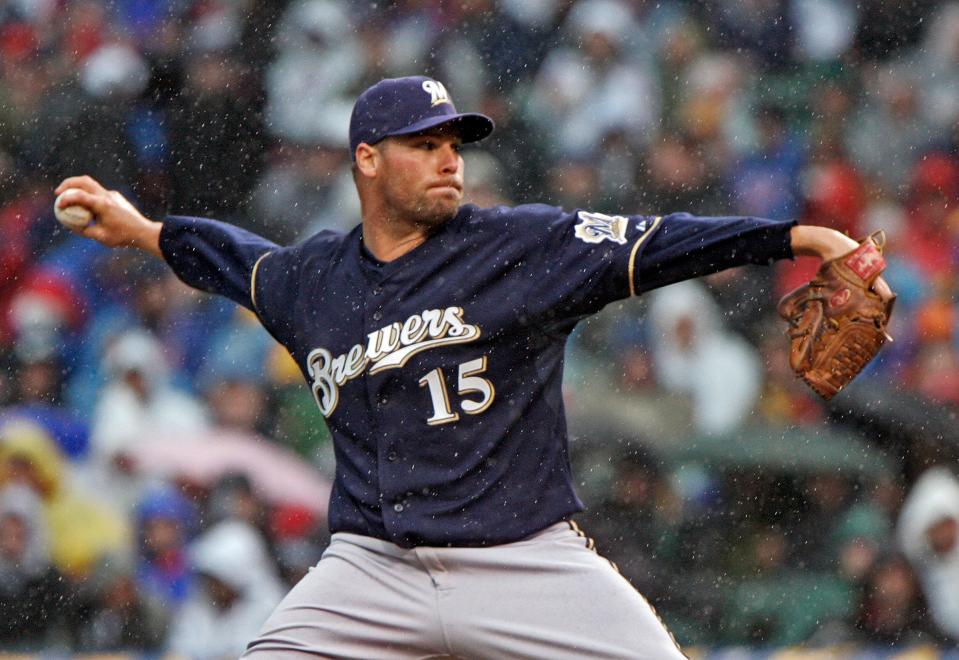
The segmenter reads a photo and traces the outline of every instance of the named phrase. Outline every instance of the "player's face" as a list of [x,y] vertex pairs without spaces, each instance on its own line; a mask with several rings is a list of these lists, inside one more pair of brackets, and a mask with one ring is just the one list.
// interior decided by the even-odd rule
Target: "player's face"
[[427,132],[410,136],[398,136],[386,139],[381,150],[383,161],[382,193],[387,206],[398,218],[427,226],[436,226],[454,217],[462,201],[463,193],[463,160],[460,154],[461,139],[446,126]]

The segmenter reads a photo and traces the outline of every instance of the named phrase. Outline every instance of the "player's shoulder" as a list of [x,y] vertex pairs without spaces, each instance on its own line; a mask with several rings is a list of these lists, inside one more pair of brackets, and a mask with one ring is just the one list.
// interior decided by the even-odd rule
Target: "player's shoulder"
[[471,230],[483,230],[500,231],[516,227],[528,229],[530,224],[539,223],[548,224],[571,214],[560,207],[539,203],[531,203],[514,206],[507,206],[503,205],[485,208],[469,205],[462,207],[461,212],[464,216],[464,223]]
[[357,230],[346,232],[323,229],[304,239],[288,246],[281,247],[266,257],[275,264],[284,263],[288,269],[306,269],[313,271],[321,269],[343,251],[352,234]]
[[350,232],[346,232],[327,229],[322,229],[313,234],[300,242],[291,247],[300,249],[305,252],[332,252],[341,248],[356,229]]

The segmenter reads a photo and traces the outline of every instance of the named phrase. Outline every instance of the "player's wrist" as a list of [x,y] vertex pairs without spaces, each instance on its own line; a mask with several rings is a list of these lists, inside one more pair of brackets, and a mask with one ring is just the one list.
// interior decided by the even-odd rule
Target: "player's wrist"
[[856,248],[859,244],[854,240],[838,231],[826,227],[806,225],[795,225],[790,231],[791,246],[794,254],[798,256],[813,256],[818,257],[825,261],[836,258]]
[[154,221],[144,217],[131,238],[130,244],[134,247],[149,253],[155,256],[162,258],[162,252],[160,248],[160,234],[163,226],[162,222]]

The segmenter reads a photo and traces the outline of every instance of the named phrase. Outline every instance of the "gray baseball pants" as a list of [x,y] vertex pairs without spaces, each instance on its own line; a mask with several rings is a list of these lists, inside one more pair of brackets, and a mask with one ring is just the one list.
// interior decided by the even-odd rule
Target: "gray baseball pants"
[[320,562],[285,597],[242,657],[251,660],[303,660],[316,657],[377,659],[411,658],[617,658],[667,660],[685,657],[648,602],[616,571],[615,566],[592,550],[592,544],[573,523],[562,522],[515,543],[482,548],[419,547],[408,550],[385,541],[349,533],[335,533]]

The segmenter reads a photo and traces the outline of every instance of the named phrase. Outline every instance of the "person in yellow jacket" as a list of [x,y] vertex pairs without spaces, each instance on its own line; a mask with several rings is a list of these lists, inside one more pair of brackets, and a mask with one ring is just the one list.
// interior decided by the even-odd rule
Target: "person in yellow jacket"
[[110,507],[82,494],[71,488],[65,471],[64,457],[50,436],[40,427],[30,422],[16,421],[0,426],[0,489],[12,484],[24,485],[35,491],[43,501],[44,515],[50,542],[50,554],[55,565],[67,576],[77,578],[89,572],[97,560],[108,555],[127,554],[131,546],[131,536],[127,521]]

